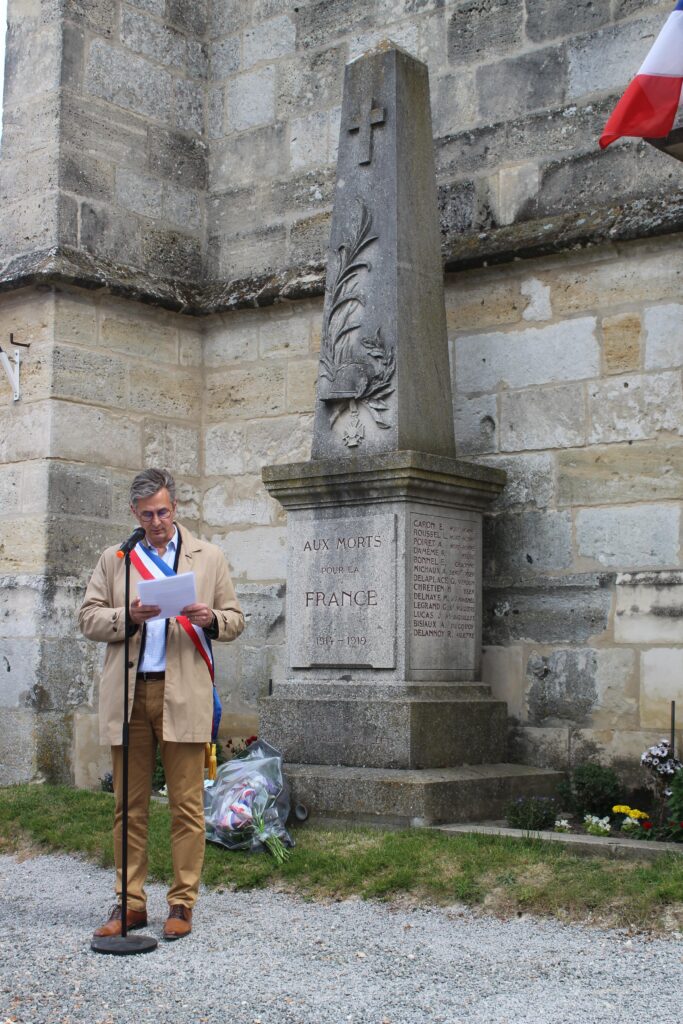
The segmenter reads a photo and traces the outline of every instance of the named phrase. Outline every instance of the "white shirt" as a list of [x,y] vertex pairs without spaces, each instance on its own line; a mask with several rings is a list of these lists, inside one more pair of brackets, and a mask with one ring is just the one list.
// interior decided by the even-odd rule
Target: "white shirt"
[[[146,629],[145,646],[142,659],[138,665],[138,672],[156,672],[165,671],[166,651],[166,619],[160,619],[146,623]],[[172,538],[169,542],[163,555],[148,545],[144,545],[148,550],[152,550],[159,557],[173,570],[178,540],[178,532],[176,527]]]

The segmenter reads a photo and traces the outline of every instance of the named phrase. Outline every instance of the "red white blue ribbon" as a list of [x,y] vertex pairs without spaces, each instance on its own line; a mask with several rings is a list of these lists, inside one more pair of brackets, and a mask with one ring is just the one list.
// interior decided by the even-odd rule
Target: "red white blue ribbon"
[[[148,580],[177,575],[175,571],[162,560],[157,554],[139,543],[131,553],[131,562],[143,579]],[[207,665],[212,683],[214,679],[214,662],[211,645],[202,628],[191,623],[185,615],[177,615],[176,620],[186,632],[196,649]]]

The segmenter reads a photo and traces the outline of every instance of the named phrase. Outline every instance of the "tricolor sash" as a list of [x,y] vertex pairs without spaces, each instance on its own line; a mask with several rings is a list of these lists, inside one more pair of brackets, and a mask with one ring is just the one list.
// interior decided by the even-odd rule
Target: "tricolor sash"
[[[207,666],[212,683],[213,693],[213,714],[211,736],[211,742],[215,744],[222,712],[222,706],[214,682],[214,662],[211,643],[202,628],[191,623],[185,615],[177,615],[176,620],[186,633]],[[144,547],[139,542],[131,553],[130,558],[131,562],[144,580],[158,579],[177,575],[176,571],[169,566],[152,550]]]

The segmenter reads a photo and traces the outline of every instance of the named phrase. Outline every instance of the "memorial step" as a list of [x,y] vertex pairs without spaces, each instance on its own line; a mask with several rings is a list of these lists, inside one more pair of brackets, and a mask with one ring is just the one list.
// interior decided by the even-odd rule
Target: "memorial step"
[[384,681],[380,679],[369,682],[352,680],[346,681],[323,679],[281,681],[275,686],[274,696],[281,699],[303,698],[309,699],[384,700],[403,700],[407,699],[436,701],[441,700],[491,700],[492,696],[490,685],[478,682],[402,681]]
[[311,824],[320,821],[394,827],[415,827],[447,823],[487,820],[504,817],[506,805],[520,796],[553,796],[564,774],[552,770],[507,763],[472,765],[441,769],[407,770],[288,763],[283,767],[291,788],[292,805],[302,804],[308,811]]
[[338,696],[280,697],[278,692],[260,703],[261,735],[269,736],[288,761],[304,763],[399,769],[437,768],[505,760],[507,738],[507,707],[505,702],[491,699],[466,699],[457,697],[432,699],[406,695],[392,699],[385,699]]

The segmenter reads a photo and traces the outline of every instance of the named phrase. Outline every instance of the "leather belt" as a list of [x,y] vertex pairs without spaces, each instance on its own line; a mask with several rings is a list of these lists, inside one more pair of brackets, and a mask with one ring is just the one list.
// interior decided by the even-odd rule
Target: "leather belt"
[[149,671],[147,672],[137,672],[136,679],[144,681],[150,681],[165,680],[165,671]]

